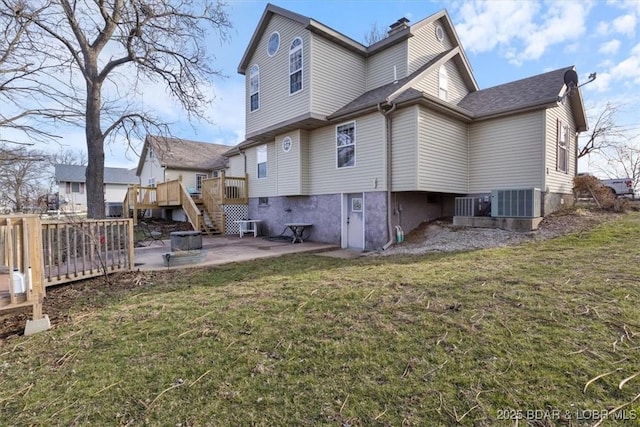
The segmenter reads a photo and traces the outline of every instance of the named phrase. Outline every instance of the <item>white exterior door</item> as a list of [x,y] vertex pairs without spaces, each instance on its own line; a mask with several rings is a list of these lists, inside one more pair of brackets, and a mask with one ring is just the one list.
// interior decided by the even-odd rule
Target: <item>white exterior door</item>
[[346,246],[349,248],[364,250],[364,198],[362,193],[358,193],[356,194],[348,194],[346,198],[347,205],[346,208]]

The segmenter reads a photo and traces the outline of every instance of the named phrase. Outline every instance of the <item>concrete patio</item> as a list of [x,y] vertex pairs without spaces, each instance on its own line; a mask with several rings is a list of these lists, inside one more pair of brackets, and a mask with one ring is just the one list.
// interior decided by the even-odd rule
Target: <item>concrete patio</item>
[[261,237],[246,236],[242,238],[235,236],[202,236],[203,253],[192,262],[187,264],[179,263],[173,263],[169,259],[169,267],[165,266],[163,255],[171,252],[171,240],[163,240],[164,244],[159,241],[153,241],[148,246],[134,248],[134,270],[144,271],[174,269],[212,265],[218,265],[251,260],[261,258],[275,257],[290,254],[306,252],[320,252],[339,249],[334,245],[306,241],[302,243],[291,244],[291,240],[271,240]]

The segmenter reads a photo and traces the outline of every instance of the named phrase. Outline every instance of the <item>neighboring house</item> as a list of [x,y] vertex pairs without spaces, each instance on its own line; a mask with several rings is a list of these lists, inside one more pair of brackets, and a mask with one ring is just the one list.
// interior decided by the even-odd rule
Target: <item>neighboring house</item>
[[148,135],[145,140],[136,172],[142,186],[154,186],[160,183],[179,179],[188,188],[198,192],[201,188],[202,179],[216,176],[226,169],[226,159],[223,155],[231,147],[224,145],[181,139]]
[[576,87],[568,97],[563,77],[571,66],[480,91],[448,13],[443,10],[411,26],[404,17],[392,25],[387,37],[367,47],[312,19],[270,4],[266,7],[237,70],[246,77],[246,140],[227,153],[230,168],[240,168],[248,175],[249,217],[262,220],[263,233],[279,234],[287,222],[312,223],[311,239],[361,249],[375,249],[389,245],[394,240],[396,224],[408,232],[424,221],[453,215],[457,196],[473,196],[476,200],[488,203],[493,189],[539,189],[540,214],[548,214],[572,200],[572,180],[576,170],[577,134],[588,129],[580,90]]
[[[148,216],[157,213],[165,217],[178,221],[190,221],[194,228],[209,234],[238,232],[238,225],[233,221],[247,217],[245,174],[241,168],[228,169],[228,159],[224,155],[231,147],[225,145],[148,135],[145,140],[136,172],[140,182],[140,190],[135,198],[137,202],[132,206],[134,197],[128,198],[129,206],[135,211],[144,210]],[[234,171],[242,175],[233,175]]]
[[[57,184],[61,210],[68,213],[83,213],[87,211],[86,183],[86,166],[60,164],[56,164],[54,178]],[[107,216],[122,216],[122,204],[129,186],[138,183],[135,171],[124,168],[118,168],[104,167],[104,187],[105,211]]]

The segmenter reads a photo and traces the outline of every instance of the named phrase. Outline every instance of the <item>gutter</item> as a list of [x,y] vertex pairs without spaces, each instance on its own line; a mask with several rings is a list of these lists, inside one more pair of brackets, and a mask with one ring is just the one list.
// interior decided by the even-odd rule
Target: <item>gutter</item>
[[386,108],[383,108],[381,103],[377,105],[378,111],[385,117],[386,137],[386,161],[387,167],[386,169],[387,175],[386,179],[387,183],[387,214],[388,242],[383,246],[383,250],[387,250],[394,242],[393,235],[393,231],[391,213],[391,190],[392,172],[391,153],[392,131],[392,125],[391,114],[396,108],[396,104],[389,102]]

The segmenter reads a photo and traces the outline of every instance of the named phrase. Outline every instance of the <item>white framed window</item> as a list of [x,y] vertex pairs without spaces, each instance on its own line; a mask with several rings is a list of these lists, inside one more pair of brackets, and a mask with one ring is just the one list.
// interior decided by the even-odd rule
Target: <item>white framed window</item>
[[569,126],[565,124],[560,120],[558,120],[558,127],[557,150],[557,163],[556,168],[558,171],[568,173],[569,169],[569,155],[570,137]]
[[148,186],[151,187],[155,187],[156,185],[156,181],[154,177],[152,177],[148,179]]
[[278,32],[273,32],[270,36],[268,42],[267,48],[267,52],[269,57],[273,57],[277,52],[279,48],[280,40],[280,36]]
[[260,104],[259,95],[260,87],[259,66],[256,64],[251,67],[250,72],[250,111],[255,111],[259,109]]
[[83,194],[84,190],[85,184],[80,182],[67,182],[66,185],[66,193],[78,193]]
[[198,174],[198,172],[195,176],[196,180],[196,188],[198,192],[201,192],[203,180],[207,179],[209,175],[205,174]]
[[448,74],[445,65],[441,65],[439,69],[439,98],[446,101],[448,100]]
[[336,127],[336,148],[337,168],[341,168],[354,167],[356,159],[356,141],[355,122],[350,122]]
[[256,151],[257,171],[257,179],[267,178],[267,148],[266,144],[261,146],[257,147]]
[[289,71],[290,93],[291,94],[297,93],[303,89],[303,43],[300,37],[294,39],[290,46],[289,57]]

